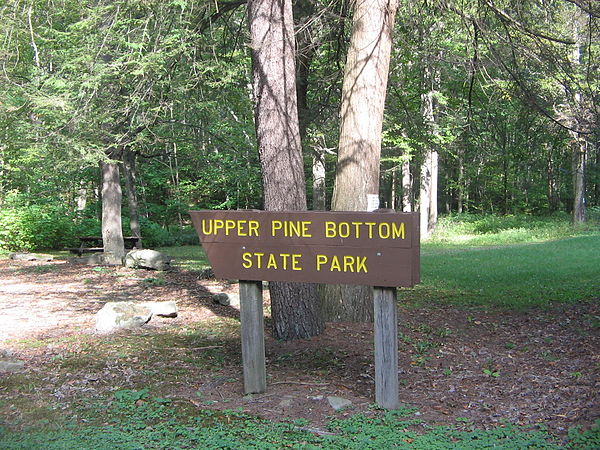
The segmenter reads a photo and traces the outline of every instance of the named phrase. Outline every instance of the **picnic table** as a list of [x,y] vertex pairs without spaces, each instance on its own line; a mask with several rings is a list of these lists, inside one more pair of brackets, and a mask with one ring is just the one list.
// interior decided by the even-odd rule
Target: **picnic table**
[[[103,252],[104,250],[102,237],[94,236],[83,236],[78,238],[80,242],[80,247],[67,248],[65,249],[81,257],[84,253],[99,252]],[[137,237],[129,236],[123,238],[126,249],[132,249],[137,247],[141,238]]]

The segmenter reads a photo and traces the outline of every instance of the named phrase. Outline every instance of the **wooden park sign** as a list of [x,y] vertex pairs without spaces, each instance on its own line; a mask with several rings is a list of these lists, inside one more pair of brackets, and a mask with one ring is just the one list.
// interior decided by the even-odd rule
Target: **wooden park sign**
[[390,409],[398,407],[398,367],[396,287],[413,287],[420,279],[419,217],[417,213],[397,213],[390,210],[379,210],[375,212],[325,212],[303,211],[277,212],[248,210],[228,211],[203,211],[189,211],[195,227],[216,277],[240,280],[240,309],[245,392],[250,393],[264,392],[266,388],[266,374],[264,352],[264,331],[262,305],[262,281],[310,282],[315,283],[369,285],[374,287],[376,401],[380,406]]

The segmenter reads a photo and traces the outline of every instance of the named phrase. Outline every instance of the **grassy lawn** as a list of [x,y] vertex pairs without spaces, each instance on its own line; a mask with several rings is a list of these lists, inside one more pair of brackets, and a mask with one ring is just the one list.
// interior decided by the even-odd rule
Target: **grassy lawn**
[[[365,448],[468,449],[492,448],[515,449],[528,448],[551,449],[558,448],[591,449],[600,448],[600,421],[584,432],[577,428],[571,429],[566,437],[558,438],[545,432],[543,427],[534,431],[519,428],[508,423],[487,430],[479,429],[467,422],[448,426],[431,426],[416,417],[418,410],[407,406],[392,412],[372,410],[368,416],[359,414],[345,418],[332,416],[326,427],[316,430],[302,420],[291,421],[282,416],[280,422],[268,422],[238,411],[220,411],[200,408],[180,399],[156,397],[156,386],[146,384],[135,389],[120,389],[111,393],[111,398],[93,398],[83,395],[75,415],[62,416],[53,408],[60,408],[59,403],[45,409],[51,420],[24,423],[23,430],[3,428],[0,416],[0,449],[109,449],[246,448],[361,449]],[[422,244],[421,259],[422,283],[413,289],[402,289],[399,299],[417,308],[421,305],[442,304],[464,307],[523,309],[549,306],[556,302],[579,302],[597,299],[600,295],[600,231],[596,225],[576,230],[564,221],[505,217],[501,218],[468,216],[461,219],[444,219],[433,238]],[[143,349],[193,347],[210,349],[214,344],[214,334],[220,330],[211,323],[204,322],[201,334],[198,330],[189,335],[123,336],[106,339],[101,346],[93,344],[96,352],[116,352],[111,358],[129,357],[128,347],[143,342]],[[210,266],[200,246],[157,248],[173,257],[175,266],[185,270],[201,270]],[[215,349],[190,357],[188,363],[215,368],[222,364],[226,354],[219,344]],[[91,371],[98,359],[90,348],[82,348],[75,361],[64,357],[56,362]],[[184,377],[186,373],[170,373],[150,357],[142,357],[141,361],[152,380],[163,380],[167,375]],[[237,348],[237,327],[233,332],[228,321],[220,338]],[[11,379],[25,391],[35,392],[35,382],[14,374]],[[0,391],[12,389],[0,373]],[[153,357],[164,359],[159,352]],[[55,256],[67,256],[61,252]]]
[[572,302],[591,299],[600,296],[600,234],[529,244],[516,244],[499,247],[468,247],[458,248],[424,244],[422,251],[422,283],[414,289],[402,292],[402,297],[418,304],[424,302],[441,302],[456,305],[483,306],[496,306],[519,309],[550,304],[554,302]]

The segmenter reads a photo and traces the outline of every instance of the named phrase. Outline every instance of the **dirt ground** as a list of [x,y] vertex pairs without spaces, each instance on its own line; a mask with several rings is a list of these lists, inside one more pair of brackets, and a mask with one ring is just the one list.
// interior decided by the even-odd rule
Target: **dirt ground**
[[[600,416],[600,308],[598,301],[558,306],[543,311],[511,312],[438,306],[419,308],[401,304],[399,310],[400,401],[416,408],[415,417],[431,424],[486,428],[508,422],[532,428],[545,424],[552,433],[563,434],[574,425],[591,426]],[[94,314],[108,301],[177,301],[179,312],[177,319],[155,318],[140,331],[123,333],[127,336],[148,336],[168,332],[182,335],[202,323],[221,317],[235,323],[240,318],[237,308],[213,304],[211,294],[236,291],[238,285],[200,279],[198,273],[175,270],[166,274],[121,268],[113,269],[94,268],[69,261],[25,262],[0,259],[0,355],[25,362],[24,375],[43,376],[43,385],[35,386],[35,402],[46,399],[66,405],[87,396],[106,397],[111,390],[154,384],[162,375],[148,370],[151,364],[143,356],[117,361],[109,360],[68,372],[55,361],[83,351],[82,342],[103,342],[94,332]],[[271,338],[268,329],[266,341],[268,392],[244,397],[238,338],[215,342],[221,353],[220,367],[189,364],[193,358],[212,347],[163,349],[158,355],[167,375],[175,367],[188,368],[185,376],[171,379],[167,395],[199,408],[241,409],[271,420],[307,419],[312,427],[322,427],[329,417],[371,412],[374,399],[373,333],[371,324],[329,323],[323,336],[301,341],[281,342]],[[0,373],[0,395],[10,400],[23,393],[7,381],[11,375]],[[326,397],[337,396],[352,401],[352,406],[335,413]],[[0,408],[0,422],[14,423],[20,413],[12,408]]]

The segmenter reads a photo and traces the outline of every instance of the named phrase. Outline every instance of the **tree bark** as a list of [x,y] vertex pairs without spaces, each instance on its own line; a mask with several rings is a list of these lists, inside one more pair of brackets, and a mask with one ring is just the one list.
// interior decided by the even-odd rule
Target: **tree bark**
[[437,124],[436,111],[435,93],[438,83],[437,76],[431,62],[427,61],[425,68],[425,82],[427,83],[428,89],[426,93],[422,95],[422,110],[423,120],[432,138],[427,145],[421,169],[420,206],[420,230],[421,238],[427,239],[437,223],[438,209],[437,201],[438,193],[438,165],[439,158],[434,141],[439,133]]
[[[379,195],[380,154],[381,150],[381,135],[392,40],[393,25],[398,4],[397,0],[356,0],[351,39],[346,62],[342,92],[340,137],[332,206],[332,210],[345,211],[366,211],[369,194]],[[347,321],[373,321],[373,303],[372,288],[363,286],[345,286],[327,286],[324,290],[324,312],[326,320]]]
[[412,182],[412,178],[410,168],[410,161],[407,157],[402,163],[402,212],[412,212],[412,197],[413,199],[412,190],[413,189]]
[[326,178],[325,155],[324,150],[320,148],[314,148],[313,151],[312,172],[313,176],[313,210],[326,210]]
[[[255,123],[262,174],[265,210],[306,210],[305,181],[298,118],[295,75],[295,48],[291,0],[249,0],[248,5],[248,18],[251,42]],[[317,288],[314,284],[270,282],[270,286],[273,332],[276,338],[286,340],[306,338],[320,334],[324,328]]]
[[122,193],[121,189],[118,164],[114,161],[108,162],[101,162],[102,184],[102,236],[103,240],[105,263],[113,265],[121,265],[125,256],[123,235],[122,230],[121,211]]
[[136,248],[140,249],[143,248],[141,234],[141,229],[139,215],[139,206],[136,181],[136,157],[135,153],[125,149],[123,157],[123,164],[125,179],[126,190],[127,194],[130,223],[131,236],[137,237]]

